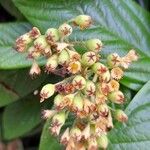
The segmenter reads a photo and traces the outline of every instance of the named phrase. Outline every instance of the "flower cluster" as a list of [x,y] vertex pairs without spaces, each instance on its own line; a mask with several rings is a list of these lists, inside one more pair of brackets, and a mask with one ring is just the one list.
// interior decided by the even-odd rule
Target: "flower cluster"
[[[35,27],[27,33],[19,37],[16,41],[16,50],[19,52],[28,52],[28,58],[34,59],[33,64],[30,70],[30,75],[37,75],[41,73],[41,70],[36,60],[43,55],[47,61],[45,65],[45,72],[50,73],[54,73],[66,77],[62,81],[55,84],[47,83],[42,89],[40,93],[40,102],[42,102],[56,93],[54,100],[54,106],[52,110],[44,110],[42,113],[44,119],[51,119],[51,125],[49,129],[53,135],[60,137],[60,141],[66,148],[66,150],[72,150],[76,149],[81,150],[95,150],[99,148],[106,149],[108,144],[107,134],[113,127],[113,118],[121,122],[125,122],[129,119],[126,114],[122,110],[111,108],[111,103],[122,104],[126,101],[124,95],[119,89],[120,86],[119,81],[123,76],[124,70],[128,68],[132,61],[136,61],[138,57],[136,53],[132,48],[123,58],[116,53],[109,54],[107,58],[106,64],[101,63],[101,59],[99,54],[103,47],[103,44],[100,39],[90,39],[83,42],[87,49],[87,51],[83,55],[79,54],[72,43],[68,41],[68,36],[72,33],[73,29],[70,23],[80,27],[82,29],[88,28],[92,23],[91,17],[86,15],[80,15],[66,23],[62,24],[58,29],[54,28],[49,28],[44,35],[41,35],[39,29]],[[75,119],[71,127],[67,127],[64,131],[62,128],[69,115],[70,114],[74,115]]]

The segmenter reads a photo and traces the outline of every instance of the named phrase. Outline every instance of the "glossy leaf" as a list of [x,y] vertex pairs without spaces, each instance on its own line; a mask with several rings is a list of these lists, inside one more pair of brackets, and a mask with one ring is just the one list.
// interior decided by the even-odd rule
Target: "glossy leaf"
[[43,131],[41,137],[40,143],[39,150],[60,150],[61,148],[61,147],[57,139],[55,139],[57,138],[51,135],[49,130],[50,124],[50,120],[47,120],[44,126]]
[[149,82],[145,84],[141,90],[140,90],[126,109],[125,111],[127,114],[129,118],[128,122],[125,124],[119,124],[119,123],[116,125],[116,129],[113,129],[109,136],[110,141],[109,148],[108,150],[126,150],[130,149],[137,150],[135,149],[143,150],[149,150],[150,142],[150,80]]
[[3,134],[4,138],[8,140],[16,138],[22,136],[30,131],[39,124],[41,120],[40,117],[41,112],[40,105],[38,100],[32,97],[29,98],[31,99],[26,99],[19,101],[16,102],[12,104],[7,106],[4,111],[2,123],[3,127]]
[[30,71],[27,69],[22,69],[20,70],[2,71],[1,69],[0,74],[0,107],[6,105],[15,101],[27,95],[35,90],[45,81],[46,77],[45,75],[40,76],[34,79],[34,80],[30,77],[28,73]]
[[143,84],[147,82],[150,78],[149,74],[150,72],[150,53],[149,49],[150,45],[149,38],[150,40],[150,14],[142,9],[136,4],[130,0],[95,0],[94,2],[90,0],[86,0],[82,1],[78,0],[75,1],[69,0],[66,1],[62,0],[57,1],[53,0],[43,0],[45,1],[37,0],[35,4],[34,0],[27,1],[29,0],[13,0],[15,4],[24,15],[33,25],[39,27],[44,33],[47,28],[52,27],[58,27],[60,23],[61,23],[78,15],[83,13],[92,16],[94,23],[93,27],[87,30],[83,31],[76,31],[71,38],[73,40],[85,40],[91,38],[100,38],[104,43],[104,47],[102,53],[103,56],[105,56],[111,52],[117,52],[122,55],[126,54],[130,50],[128,49],[134,48],[139,53],[140,57],[139,61],[133,64],[130,69],[126,73],[124,78],[121,83],[132,89],[137,90],[141,88]]
[[[30,30],[31,29],[31,25],[28,23],[2,23],[4,24],[0,24],[0,58],[0,69],[9,69],[24,68],[32,65],[32,61],[26,58],[27,56],[27,54],[25,53],[19,53],[14,50],[16,49],[13,49],[15,42],[16,38],[21,35]],[[44,62],[41,60],[41,61],[39,59],[40,63]]]

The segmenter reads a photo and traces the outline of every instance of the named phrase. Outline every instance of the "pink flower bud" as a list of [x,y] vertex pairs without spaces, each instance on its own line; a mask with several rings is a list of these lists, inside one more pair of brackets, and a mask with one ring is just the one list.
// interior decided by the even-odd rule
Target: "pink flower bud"
[[127,122],[128,118],[128,116],[124,113],[125,112],[119,109],[118,108],[115,112],[115,116],[114,114],[115,119],[119,121],[120,122]]
[[41,72],[41,70],[38,64],[34,61],[30,70],[29,74],[33,77],[40,74]]
[[37,27],[33,27],[31,31],[30,30],[29,34],[32,39],[36,39],[37,38],[41,35],[40,31]]
[[67,145],[69,141],[70,137],[69,128],[67,128],[64,132],[62,136],[61,137],[60,141],[63,145]]
[[70,132],[70,136],[76,141],[80,141],[81,137],[81,130],[79,128],[75,127],[73,127]]
[[118,67],[116,67],[112,69],[111,72],[111,76],[113,79],[120,80],[123,76],[124,73],[122,69]]
[[57,112],[56,110],[43,110],[42,113],[42,118],[45,119],[49,119],[53,117]]
[[124,103],[124,96],[122,92],[120,91],[113,91],[115,92],[111,92],[108,96],[108,99],[112,102],[118,104],[120,104]]
[[60,32],[61,37],[69,36],[72,32],[72,28],[69,24],[65,23],[61,25],[58,30],[59,30],[59,34]]

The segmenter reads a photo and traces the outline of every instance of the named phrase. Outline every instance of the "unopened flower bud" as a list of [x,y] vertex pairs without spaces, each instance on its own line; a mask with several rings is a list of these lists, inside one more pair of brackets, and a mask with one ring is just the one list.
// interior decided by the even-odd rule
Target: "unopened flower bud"
[[101,41],[102,40],[96,39],[91,39],[87,41],[86,40],[86,45],[89,51],[93,51],[97,52],[101,50],[103,45]]
[[46,32],[45,34],[47,42],[51,44],[51,43],[56,42],[59,40],[59,34],[58,29],[54,28],[49,28]]
[[100,77],[100,81],[103,82],[108,83],[106,82],[110,81],[111,75],[108,69],[107,71],[101,74]]
[[43,51],[44,52],[42,52],[44,56],[49,57],[53,54],[52,53],[50,45],[47,45]]
[[81,94],[76,94],[73,100],[73,105],[72,103],[73,111],[78,113],[79,112],[83,110],[83,98],[79,95]]
[[67,94],[69,95],[65,95],[63,98],[64,105],[68,106],[69,107],[72,105],[75,94]]
[[70,45],[66,43],[62,43],[58,42],[53,45],[53,46],[57,53],[59,53],[67,47]]
[[42,118],[45,119],[49,119],[53,117],[57,112],[56,110],[43,110],[42,113]]
[[109,54],[107,57],[107,63],[110,68],[117,67],[120,65],[120,59],[121,59],[119,55],[116,53],[112,53],[114,54]]
[[80,75],[78,75],[73,79],[72,83],[75,88],[79,90],[83,90],[81,89],[85,88],[86,84],[86,82],[85,78]]
[[111,92],[108,96],[108,99],[112,102],[118,104],[120,104],[124,103],[124,96],[122,92],[120,91],[113,91],[115,92]]
[[74,51],[67,49],[67,51],[70,57],[70,61],[78,61],[80,58],[80,54],[75,51]]
[[59,30],[59,34],[60,32],[61,37],[69,36],[72,32],[72,28],[69,24],[65,23],[61,25],[58,30]]
[[134,49],[131,49],[125,57],[126,57],[131,61],[137,61],[138,59],[138,55]]
[[88,149],[86,150],[97,150],[98,148],[98,144],[96,138],[97,137],[92,137],[88,139]]
[[97,138],[98,146],[98,147],[103,149],[106,150],[108,146],[108,140],[107,135],[103,134],[101,136]]
[[14,47],[16,51],[21,52],[21,53],[25,51],[27,47],[26,45],[15,45],[15,47]]
[[65,105],[63,101],[63,98],[64,96],[60,94],[59,94],[55,96],[54,101],[54,107],[55,105],[56,109],[61,110],[65,107]]
[[84,98],[83,105],[84,103],[83,110],[85,113],[87,115],[92,112],[96,110],[96,107],[94,103],[87,99],[85,99]]
[[115,112],[114,116],[116,120],[118,120],[120,122],[127,122],[128,118],[128,116],[124,113],[125,112],[119,109],[118,108]]
[[87,96],[91,96],[95,95],[95,92],[96,88],[94,82],[93,82],[89,80],[86,81],[86,87],[85,85],[84,91]]
[[82,130],[81,138],[85,140],[87,140],[90,136],[91,135],[90,130],[90,124],[87,124],[83,131]]
[[57,68],[58,64],[58,56],[55,54],[53,55],[49,58],[48,59],[46,63],[46,67],[45,65],[46,68],[47,73],[48,72],[52,72],[53,71]]
[[92,67],[93,72],[101,76],[102,74],[108,71],[108,68],[106,66],[99,62],[95,63]]
[[52,84],[47,84],[44,86],[43,87],[40,93],[41,98],[40,102],[42,102],[46,99],[47,99],[53,95],[55,91],[55,86]]
[[80,141],[81,137],[81,130],[79,128],[75,127],[73,127],[70,132],[70,136],[76,141]]
[[118,91],[120,86],[120,84],[115,80],[111,80],[108,84],[111,92],[114,91]]
[[98,92],[100,91],[96,92],[96,96],[95,100],[96,104],[103,104],[107,101],[107,97],[101,93]]
[[55,114],[52,119],[52,123],[50,129],[52,133],[53,134],[57,136],[59,135],[61,128],[64,124],[66,119],[66,117],[67,117],[65,112],[60,112],[56,114]]
[[20,37],[16,39],[16,46],[19,46],[26,45],[32,42],[32,38],[31,38],[29,33],[26,33],[20,36]]
[[68,52],[66,50],[62,50],[58,57],[58,64],[62,65],[67,64],[68,64],[68,63],[70,60]]
[[86,15],[80,15],[78,16],[74,19],[73,23],[78,26],[82,29],[86,29],[86,28],[90,27],[91,23],[92,25],[92,20],[90,16]]
[[122,69],[118,67],[116,67],[112,69],[111,72],[111,76],[113,79],[120,80],[123,76],[124,73]]
[[37,50],[34,46],[32,46],[28,48],[28,58],[35,59],[39,58],[41,56],[41,52]]
[[102,105],[98,105],[97,109],[99,113],[102,117],[107,117],[109,113],[109,109],[107,105],[108,104],[100,104]]
[[79,72],[80,70],[81,72],[81,63],[78,61],[72,61],[68,64],[68,68],[67,68],[70,73],[75,74]]
[[35,76],[40,74],[41,72],[41,70],[39,66],[36,62],[33,62],[32,66],[29,73],[31,76]]
[[38,37],[34,42],[34,47],[39,51],[43,51],[45,49],[48,44],[47,43],[44,35],[42,35]]
[[95,53],[93,52],[87,52],[83,54],[82,57],[81,61],[83,65],[87,66],[91,66],[92,65],[96,62],[97,58]]
[[32,39],[36,39],[37,38],[41,35],[40,31],[37,27],[33,27],[31,31],[30,30],[29,34]]
[[69,141],[70,137],[69,128],[67,128],[62,135],[60,141],[63,145],[67,145]]

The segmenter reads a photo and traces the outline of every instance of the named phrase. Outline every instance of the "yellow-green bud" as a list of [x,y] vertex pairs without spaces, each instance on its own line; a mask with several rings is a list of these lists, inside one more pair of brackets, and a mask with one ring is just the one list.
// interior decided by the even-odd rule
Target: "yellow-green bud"
[[74,24],[78,26],[82,29],[84,29],[90,27],[91,23],[92,25],[92,20],[90,16],[86,15],[80,15],[76,17],[73,22],[74,22]]
[[72,28],[69,24],[65,23],[61,25],[58,30],[59,30],[59,34],[60,32],[61,37],[69,36],[72,32]]
[[52,119],[52,123],[50,129],[52,133],[53,134],[58,136],[60,132],[62,126],[64,125],[66,118],[67,117],[65,112],[60,112],[56,114],[55,114]]
[[16,40],[16,45],[26,45],[32,42],[32,38],[31,38],[29,33],[26,33],[22,35]]
[[120,91],[115,91],[111,92],[108,96],[108,99],[112,102],[117,104],[121,104],[124,103],[124,96],[122,92]]
[[108,69],[107,71],[101,74],[100,78],[101,82],[106,82],[110,81],[111,75]]
[[70,136],[76,141],[79,141],[81,138],[81,130],[79,128],[75,127],[73,127],[70,132]]
[[109,54],[107,57],[107,63],[110,68],[116,67],[120,65],[120,59],[121,59],[119,55],[116,53],[112,53],[114,54]]
[[73,79],[72,83],[75,89],[82,90],[84,87],[85,89],[86,83],[86,82],[85,78],[80,75],[78,75]]
[[41,34],[40,31],[37,27],[33,27],[31,31],[29,33],[31,38],[34,39],[38,38]]
[[46,39],[44,35],[42,35],[38,37],[34,42],[34,46],[37,50],[41,51],[45,49],[48,44],[47,45]]
[[108,71],[108,68],[106,66],[99,62],[95,63],[92,67],[93,72],[101,76],[103,74]]
[[64,108],[65,106],[63,102],[63,98],[64,96],[60,94],[59,94],[55,96],[54,101],[54,106],[57,107],[55,108],[59,110]]
[[119,109],[117,109],[114,114],[115,119],[119,121],[120,122],[126,122],[128,120],[128,116],[124,113],[125,112]]
[[108,140],[107,135],[103,134],[101,136],[97,138],[98,147],[104,149],[105,150],[107,148],[108,144]]
[[81,61],[83,65],[87,66],[91,66],[92,65],[96,62],[97,58],[95,53],[93,52],[87,52],[83,54],[82,57]]
[[44,86],[43,87],[40,93],[41,98],[40,102],[42,102],[46,99],[47,99],[53,95],[55,91],[55,85],[51,84],[47,84]]
[[62,50],[58,57],[58,64],[63,65],[68,63],[69,61],[69,57],[70,59],[68,52],[66,50]]
[[92,81],[88,80],[86,82],[86,87],[85,85],[84,91],[86,95],[91,96],[95,95],[95,91],[96,89],[95,85]]
[[81,94],[77,94],[77,96],[76,94],[73,100],[73,109],[75,112],[79,112],[83,110],[83,98],[79,95]]
[[54,28],[50,28],[46,31],[45,35],[48,43],[50,43],[50,44],[59,40],[59,34],[58,29]]
[[49,58],[48,59],[46,63],[46,71],[49,72],[54,71],[58,65],[58,56],[55,54],[53,55]]
[[108,104],[100,104],[102,105],[98,105],[97,109],[99,113],[102,117],[107,117],[109,113],[109,109],[107,105]]
[[87,41],[86,40],[86,45],[88,49],[88,50],[97,52],[102,49],[103,44],[102,44],[101,40],[97,39],[91,39]]

